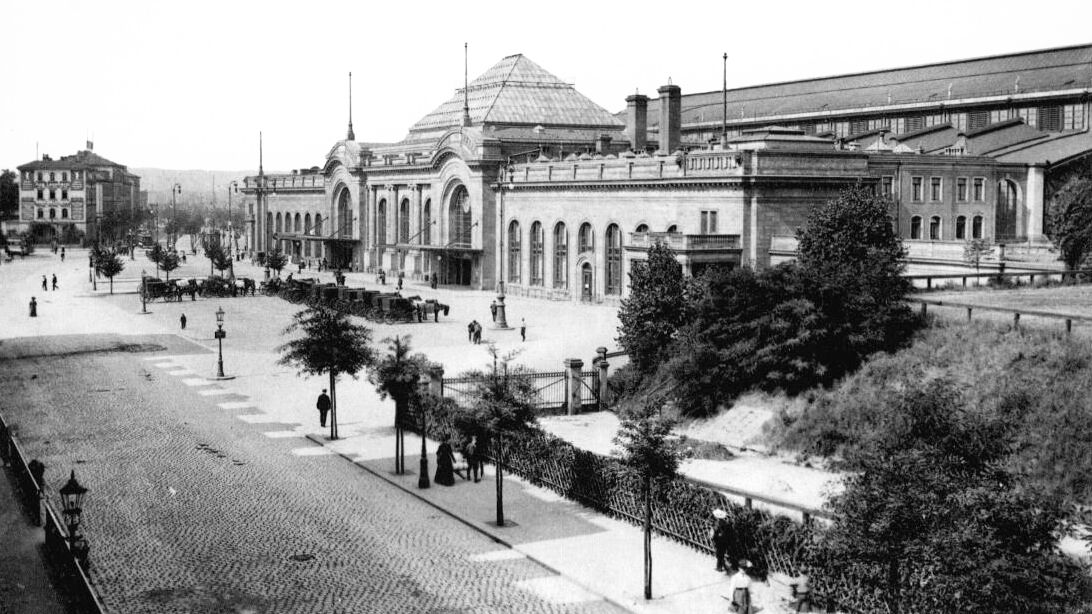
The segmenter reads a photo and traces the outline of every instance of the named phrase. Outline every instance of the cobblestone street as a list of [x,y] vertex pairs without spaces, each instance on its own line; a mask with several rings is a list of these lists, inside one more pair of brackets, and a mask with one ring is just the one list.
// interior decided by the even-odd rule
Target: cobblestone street
[[84,529],[91,543],[91,578],[112,612],[607,612],[615,607],[565,584],[565,580],[319,447],[295,438],[278,438],[275,433],[289,425],[240,421],[230,407],[242,397],[153,368],[149,357],[207,354],[208,349],[170,335],[118,336],[90,335],[7,340],[0,347],[0,385],[6,393],[0,405],[30,454],[47,465],[46,483],[57,489],[71,468],[91,490],[84,503]]

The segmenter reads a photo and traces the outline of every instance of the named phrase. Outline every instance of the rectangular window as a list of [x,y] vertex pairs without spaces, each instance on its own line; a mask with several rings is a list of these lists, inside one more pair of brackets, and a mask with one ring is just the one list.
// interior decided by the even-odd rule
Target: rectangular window
[[43,176],[41,172],[38,172],[37,175],[37,181],[39,182],[43,181]]
[[969,130],[976,130],[988,126],[990,122],[990,113],[987,111],[975,111],[967,114],[968,119],[967,122],[967,126]]
[[717,234],[717,211],[701,211],[701,234]]
[[1061,131],[1063,127],[1063,119],[1062,108],[1059,106],[1046,106],[1038,108],[1039,129],[1045,131]]
[[881,194],[885,196],[892,197],[894,196],[894,189],[893,184],[894,176],[883,176],[881,179]]
[[968,191],[967,190],[968,186],[967,177],[961,177],[957,179],[957,201],[962,202],[967,202]]
[[64,200],[68,200],[68,193],[67,189],[62,189],[62,194],[61,199]]
[[62,182],[67,182],[68,180],[68,176],[67,172],[62,172]]
[[921,202],[923,199],[923,177],[912,177],[912,201],[917,202]]
[[908,133],[923,129],[925,126],[925,118],[922,116],[917,116],[915,117],[909,117],[905,118],[905,132]]
[[50,189],[49,192],[49,200],[56,200],[56,190],[54,189]]
[[973,189],[973,200],[976,202],[980,202],[984,201],[984,197],[985,179],[980,177],[974,178]]
[[37,200],[43,200],[44,198],[44,193],[43,189],[39,188],[38,190],[37,188]]
[[868,131],[868,120],[854,120],[849,123],[849,133],[853,135],[860,134]]
[[951,123],[954,128],[961,132],[965,132],[967,129],[967,113],[951,113],[948,118],[948,122]]
[[939,177],[930,177],[930,200],[935,202],[942,200],[942,179]]

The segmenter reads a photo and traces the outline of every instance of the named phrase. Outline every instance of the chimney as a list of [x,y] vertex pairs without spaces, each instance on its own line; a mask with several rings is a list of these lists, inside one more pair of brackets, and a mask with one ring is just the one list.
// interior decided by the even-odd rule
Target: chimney
[[659,150],[666,154],[670,154],[679,148],[681,128],[681,89],[677,86],[671,85],[669,79],[669,84],[658,88],[660,107],[659,136]]
[[635,94],[627,97],[626,134],[630,141],[631,147],[634,151],[643,151],[646,145],[647,133],[647,113],[648,97],[640,94]]
[[606,134],[600,134],[596,141],[596,149],[597,153],[604,156],[610,153],[610,144],[612,140],[612,137]]

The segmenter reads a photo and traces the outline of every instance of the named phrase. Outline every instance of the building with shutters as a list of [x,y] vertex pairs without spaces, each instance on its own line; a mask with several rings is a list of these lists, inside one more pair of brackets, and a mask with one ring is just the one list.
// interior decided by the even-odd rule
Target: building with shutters
[[1045,206],[1052,188],[1089,160],[1088,94],[1092,79],[1092,45],[685,96],[678,85],[661,86],[655,99],[637,94],[627,97],[625,111],[612,114],[521,54],[505,58],[412,126],[401,142],[385,144],[357,141],[351,130],[329,150],[322,167],[276,176],[259,173],[243,182],[253,244],[259,252],[278,248],[298,258],[326,258],[330,266],[376,271],[488,290],[503,282],[510,293],[564,300],[613,301],[624,296],[628,270],[656,240],[670,242],[687,271],[694,274],[710,264],[762,267],[793,257],[796,231],[810,210],[847,186],[862,182],[891,197],[895,227],[914,255],[916,247],[950,246],[957,253],[968,239],[1042,242]]

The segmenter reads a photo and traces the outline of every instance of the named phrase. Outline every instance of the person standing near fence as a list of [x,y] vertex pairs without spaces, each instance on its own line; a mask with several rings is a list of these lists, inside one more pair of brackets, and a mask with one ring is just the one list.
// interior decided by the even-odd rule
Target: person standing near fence
[[709,536],[714,545],[716,561],[716,571],[723,572],[729,571],[726,557],[730,538],[730,527],[727,520],[727,514],[725,510],[717,508],[713,510],[714,522],[714,526],[710,529]]

